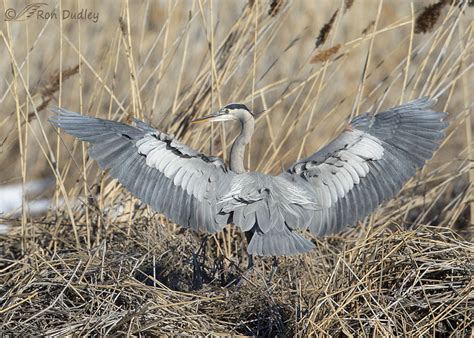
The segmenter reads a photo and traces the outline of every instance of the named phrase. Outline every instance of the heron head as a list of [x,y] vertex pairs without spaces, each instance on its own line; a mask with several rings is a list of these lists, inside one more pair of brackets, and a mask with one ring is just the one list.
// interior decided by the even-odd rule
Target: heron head
[[237,103],[232,103],[225,106],[218,111],[212,114],[199,118],[195,119],[190,122],[194,123],[209,122],[214,122],[233,121],[235,120],[240,121],[244,121],[249,118],[253,118],[252,112],[248,109],[246,105]]

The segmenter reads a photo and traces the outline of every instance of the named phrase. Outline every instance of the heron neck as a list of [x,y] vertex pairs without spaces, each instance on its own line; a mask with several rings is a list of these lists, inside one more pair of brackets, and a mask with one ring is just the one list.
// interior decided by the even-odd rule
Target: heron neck
[[232,146],[230,154],[230,169],[237,173],[242,173],[246,172],[244,165],[244,161],[245,147],[249,143],[254,131],[255,123],[254,118],[250,117],[249,118],[240,120],[241,128],[241,133],[237,138]]

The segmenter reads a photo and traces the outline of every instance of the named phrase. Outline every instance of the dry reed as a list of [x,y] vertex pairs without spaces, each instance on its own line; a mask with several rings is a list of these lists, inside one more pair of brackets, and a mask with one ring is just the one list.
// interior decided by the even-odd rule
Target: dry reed
[[[203,0],[188,2],[124,2],[113,7],[85,0],[46,5],[49,10],[86,8],[100,13],[99,22],[29,19],[22,22],[0,21],[0,48],[6,55],[0,60],[1,150],[0,182],[26,182],[32,179],[55,177],[57,184],[55,192],[45,191],[43,197],[54,198],[53,208],[40,217],[28,214],[26,194],[22,199],[23,211],[20,219],[1,214],[0,224],[11,224],[10,232],[0,235],[0,332],[8,334],[78,335],[227,334],[272,335],[442,335],[467,336],[472,333],[474,300],[472,235],[474,226],[470,208],[473,194],[472,137],[472,15],[466,2],[447,3],[437,14],[421,20],[424,9],[389,1],[355,1],[333,2],[273,1],[223,2]],[[271,284],[266,283],[271,261],[259,258],[255,272],[239,287],[235,285],[246,266],[245,244],[240,232],[230,225],[222,233],[211,236],[197,256],[202,237],[176,226],[137,201],[91,162],[84,147],[50,128],[43,101],[87,114],[125,121],[138,116],[161,130],[178,135],[183,142],[203,152],[224,158],[237,132],[233,126],[190,127],[189,121],[229,102],[244,102],[260,113],[255,136],[247,155],[250,169],[276,174],[300,157],[308,155],[343,129],[350,117],[362,111],[377,111],[423,95],[438,97],[437,109],[449,111],[447,135],[436,157],[407,184],[398,196],[355,227],[340,235],[313,239],[318,246],[311,254],[284,258]],[[318,35],[317,48],[325,42],[334,47],[319,52],[321,60],[314,64],[314,37]],[[0,13],[18,5],[3,1]],[[422,20],[425,34],[413,34]]]

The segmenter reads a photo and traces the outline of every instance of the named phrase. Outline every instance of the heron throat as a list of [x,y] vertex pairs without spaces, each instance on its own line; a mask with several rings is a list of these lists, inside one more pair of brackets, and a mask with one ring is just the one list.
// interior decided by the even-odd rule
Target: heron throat
[[230,168],[233,172],[238,173],[245,173],[244,161],[245,147],[250,141],[254,131],[255,123],[254,117],[249,116],[244,119],[239,119],[241,126],[241,133],[236,139],[231,149],[230,156]]

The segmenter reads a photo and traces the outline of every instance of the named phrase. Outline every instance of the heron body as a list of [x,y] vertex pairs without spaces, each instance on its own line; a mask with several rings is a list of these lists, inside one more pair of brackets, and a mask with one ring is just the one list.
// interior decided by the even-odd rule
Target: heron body
[[371,116],[367,113],[357,116],[338,137],[309,157],[298,161],[280,175],[274,176],[258,172],[246,172],[243,162],[245,149],[254,131],[255,117],[244,104],[229,104],[213,114],[193,121],[239,121],[241,131],[231,148],[229,167],[221,159],[202,154],[181,143],[173,137],[157,130],[137,119],[134,126],[73,113],[61,108],[53,108],[57,115],[49,119],[51,123],[83,141],[90,142],[89,154],[104,169],[110,169],[109,174],[114,177],[139,199],[174,222],[197,231],[212,233],[220,231],[229,223],[233,223],[243,231],[251,231],[253,235],[247,249],[249,254],[263,256],[289,255],[306,252],[315,246],[299,233],[307,229],[316,236],[336,233],[364,218],[382,203],[396,195],[402,187],[433,154],[443,138],[447,123],[442,121],[447,113],[430,110],[435,100],[425,97]]

